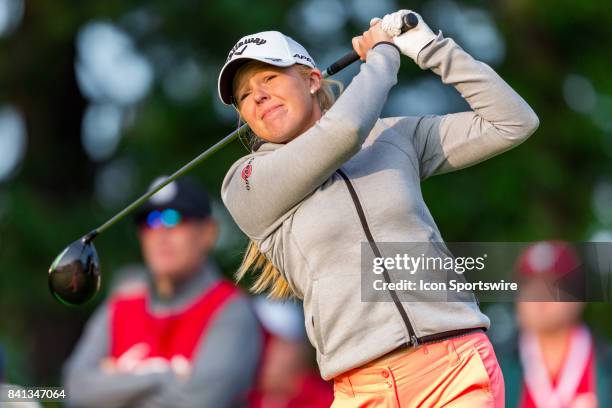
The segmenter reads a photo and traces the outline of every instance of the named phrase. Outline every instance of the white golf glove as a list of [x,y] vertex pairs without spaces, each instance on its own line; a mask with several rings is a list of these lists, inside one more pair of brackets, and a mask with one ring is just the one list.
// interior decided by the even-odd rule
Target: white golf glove
[[[385,15],[382,20],[379,18],[373,18],[370,22],[370,27],[381,21],[381,27],[388,35],[392,37],[395,44],[400,50],[405,55],[417,62],[417,58],[420,51],[437,36],[424,21],[420,15],[410,10],[399,10],[397,12]],[[402,20],[403,16],[412,12],[418,17],[418,22],[417,26],[401,34]]]

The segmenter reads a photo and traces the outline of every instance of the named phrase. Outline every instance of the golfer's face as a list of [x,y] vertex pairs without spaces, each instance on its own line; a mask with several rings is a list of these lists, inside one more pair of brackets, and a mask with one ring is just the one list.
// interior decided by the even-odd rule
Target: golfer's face
[[252,72],[238,79],[235,98],[241,115],[255,134],[262,139],[276,143],[286,143],[305,131],[319,118],[315,116],[316,98],[310,93],[311,85],[311,80],[300,73],[295,65],[287,68],[282,68],[273,66]]

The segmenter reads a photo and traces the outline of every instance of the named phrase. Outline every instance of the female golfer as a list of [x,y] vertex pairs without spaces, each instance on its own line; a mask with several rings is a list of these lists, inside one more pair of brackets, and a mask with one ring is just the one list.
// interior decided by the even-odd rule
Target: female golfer
[[[420,17],[417,27],[405,33],[400,32],[402,16],[409,11],[403,10],[372,21],[368,31],[352,40],[353,47],[365,63],[335,103],[332,90],[305,49],[289,37],[273,30],[243,37],[231,50],[219,77],[219,94],[224,103],[234,105],[255,136],[252,152],[236,162],[227,173],[222,186],[222,199],[237,223],[251,241],[237,275],[240,280],[248,270],[258,271],[252,288],[257,292],[268,290],[274,297],[294,296],[303,300],[307,333],[315,349],[322,378],[334,379],[335,397],[333,407],[500,407],[504,405],[503,378],[491,344],[484,332],[490,323],[473,298],[457,298],[444,302],[430,302],[427,292],[412,291],[410,301],[400,301],[396,292],[389,291],[391,302],[361,302],[361,244],[377,256],[383,255],[377,242],[442,242],[442,237],[424,202],[419,183],[430,176],[475,164],[520,144],[538,127],[538,118],[526,102],[488,66],[473,59],[452,40],[433,33]],[[401,54],[408,56],[423,69],[431,69],[444,83],[453,85],[471,106],[471,111],[440,116],[379,118],[390,89],[396,84]]]

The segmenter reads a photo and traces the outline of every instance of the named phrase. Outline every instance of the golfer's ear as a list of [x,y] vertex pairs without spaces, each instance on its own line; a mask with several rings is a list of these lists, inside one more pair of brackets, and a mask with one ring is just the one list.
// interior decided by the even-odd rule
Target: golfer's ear
[[314,89],[316,90],[320,89],[320,88],[322,84],[322,76],[320,70],[319,70],[315,68],[311,71],[309,79],[310,79],[310,89]]

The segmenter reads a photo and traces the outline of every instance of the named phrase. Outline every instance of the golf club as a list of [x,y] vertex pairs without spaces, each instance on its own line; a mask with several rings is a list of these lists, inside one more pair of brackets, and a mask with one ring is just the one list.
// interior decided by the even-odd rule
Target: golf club
[[[48,271],[48,282],[51,293],[57,300],[66,305],[79,305],[91,299],[98,292],[100,285],[100,264],[98,256],[92,241],[99,235],[141,205],[153,195],[168,184],[185,174],[204,160],[225,146],[247,129],[247,123],[240,127],[203,152],[191,161],[151,189],[103,224],[69,245],[55,258]],[[359,55],[353,50],[329,66],[322,74],[324,79],[338,72],[359,59]],[[409,13],[403,16],[402,33],[418,25],[418,17],[413,13]]]

